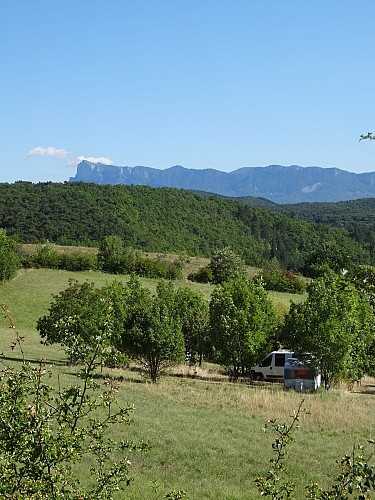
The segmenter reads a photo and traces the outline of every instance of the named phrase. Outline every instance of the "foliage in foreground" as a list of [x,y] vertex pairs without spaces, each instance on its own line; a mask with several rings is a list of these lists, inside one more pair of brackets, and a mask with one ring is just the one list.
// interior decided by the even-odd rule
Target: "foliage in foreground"
[[[323,489],[316,483],[306,484],[306,499],[315,500],[347,500],[351,499],[364,500],[372,498],[368,495],[375,492],[375,464],[373,460],[373,455],[366,452],[363,446],[353,447],[352,453],[343,457],[339,462],[341,471],[331,486],[327,489]],[[269,421],[264,430],[266,431],[268,426],[277,434],[272,446],[276,456],[269,460],[270,467],[265,477],[258,477],[255,481],[259,491],[262,496],[274,499],[294,499],[295,484],[288,479],[288,473],[285,463],[287,455],[287,447],[294,441],[293,430],[297,428],[304,401],[302,400],[296,412],[292,415],[290,424],[285,423],[279,424],[274,420]],[[369,444],[374,445],[374,441],[369,441]]]
[[[15,341],[12,347],[20,349],[23,359],[21,368],[17,369],[4,365],[1,373],[0,390],[0,494],[2,498],[74,499],[78,500],[111,499],[114,492],[125,488],[131,481],[128,458],[131,451],[146,449],[145,443],[134,444],[126,439],[116,442],[109,436],[111,427],[116,426],[122,429],[124,425],[129,425],[132,406],[119,407],[116,400],[117,384],[109,378],[104,380],[104,390],[100,390],[100,385],[94,381],[94,375],[100,364],[101,352],[105,343],[105,334],[98,334],[92,343],[80,357],[83,363],[77,384],[59,387],[57,392],[45,381],[49,374],[42,361],[37,367],[26,362],[22,347],[23,338],[16,330],[9,316],[7,309],[3,304],[2,309],[16,335]],[[92,482],[88,485],[82,485],[74,467],[79,463],[90,463]]]

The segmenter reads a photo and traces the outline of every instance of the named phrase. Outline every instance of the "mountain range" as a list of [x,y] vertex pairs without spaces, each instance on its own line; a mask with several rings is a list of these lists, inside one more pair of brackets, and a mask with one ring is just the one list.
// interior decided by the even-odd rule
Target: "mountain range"
[[354,173],[336,168],[289,166],[273,165],[262,167],[245,167],[229,172],[225,172],[213,169],[189,169],[178,165],[163,170],[144,166],[117,166],[91,162],[84,160],[77,165],[77,171],[75,176],[70,178],[69,182],[88,182],[98,184],[106,184],[145,185],[153,187],[170,187],[212,193],[229,197],[242,197],[249,196],[267,199],[276,203],[286,204],[305,202],[333,202],[375,197],[375,172],[363,173]]

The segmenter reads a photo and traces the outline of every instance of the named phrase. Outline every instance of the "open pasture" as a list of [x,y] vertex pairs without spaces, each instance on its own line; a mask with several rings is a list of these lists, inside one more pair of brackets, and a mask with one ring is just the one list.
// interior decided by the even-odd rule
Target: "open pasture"
[[[170,490],[185,490],[189,499],[255,499],[260,498],[254,483],[254,478],[268,471],[268,460],[272,455],[271,444],[274,438],[271,431],[263,432],[264,423],[273,418],[281,422],[286,421],[300,403],[302,396],[292,391],[284,392],[280,384],[261,384],[231,383],[217,367],[206,364],[194,374],[185,366],[176,367],[156,385],[145,382],[134,365],[125,370],[106,369],[98,375],[100,379],[110,375],[119,381],[119,399],[121,403],[128,402],[135,405],[133,426],[123,429],[125,438],[150,441],[152,448],[148,453],[134,453],[131,457],[134,480],[127,489],[125,499],[160,499]],[[353,445],[375,437],[375,380],[366,379],[356,393],[344,389],[305,395],[304,407],[310,412],[301,417],[300,428],[295,431],[295,442],[290,446],[287,464],[290,479],[299,483],[294,498],[304,498],[304,486],[309,480],[328,485],[338,473],[337,459],[351,451]],[[51,383],[70,383],[76,381],[77,367],[64,365],[64,352],[57,346],[42,346],[35,328],[36,319],[47,312],[52,296],[67,286],[69,278],[93,281],[99,286],[114,280],[128,280],[126,276],[112,276],[94,272],[83,273],[49,270],[21,270],[13,281],[0,285],[0,302],[9,305],[11,318],[25,339],[23,348],[27,359],[34,361],[44,358],[53,373]],[[4,354],[6,362],[18,364],[19,354],[9,348],[14,334],[4,318],[0,324],[1,343],[0,350]],[[181,283],[198,288],[209,298],[213,286]],[[283,307],[287,307],[290,296],[271,294]],[[82,481],[89,480],[89,467],[82,471]],[[142,280],[154,289],[156,281]]]

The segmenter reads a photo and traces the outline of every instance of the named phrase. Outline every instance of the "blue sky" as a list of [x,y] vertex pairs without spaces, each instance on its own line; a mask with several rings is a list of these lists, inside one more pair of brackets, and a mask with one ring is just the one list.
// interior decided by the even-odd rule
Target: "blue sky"
[[335,167],[354,172],[375,171],[375,142],[358,141],[360,134],[375,130],[375,57],[375,2],[323,0],[0,0],[0,92],[1,156],[0,182],[29,181],[63,181],[74,175],[80,158],[89,158],[119,165],[165,168],[178,164],[188,168],[213,168],[228,172],[244,166],[265,166],[270,164]]

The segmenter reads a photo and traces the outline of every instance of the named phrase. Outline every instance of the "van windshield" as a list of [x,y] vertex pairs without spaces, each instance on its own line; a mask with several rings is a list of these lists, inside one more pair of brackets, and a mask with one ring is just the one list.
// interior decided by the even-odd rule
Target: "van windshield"
[[269,356],[262,361],[259,365],[261,367],[266,367],[271,365],[272,357],[272,355]]

